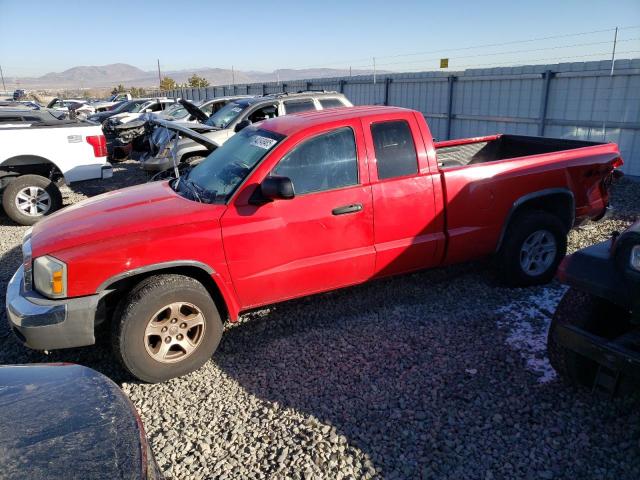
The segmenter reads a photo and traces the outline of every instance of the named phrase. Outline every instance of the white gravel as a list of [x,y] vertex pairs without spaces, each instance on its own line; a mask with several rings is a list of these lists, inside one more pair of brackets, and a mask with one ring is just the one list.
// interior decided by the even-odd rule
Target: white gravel
[[[219,350],[200,371],[156,386],[131,382],[114,363],[106,345],[43,354],[24,349],[7,330],[3,295],[0,300],[0,363],[71,361],[94,367],[120,383],[141,414],[156,457],[165,473],[179,479],[355,478],[550,479],[640,479],[640,396],[610,401],[567,387],[555,378],[545,358],[544,341],[550,315],[564,288],[558,284],[530,289],[508,289],[500,287],[486,261],[417,273],[275,306],[245,315],[239,324],[228,327]],[[624,182],[614,190],[614,201],[622,217],[582,228],[570,234],[570,251],[603,239],[614,229],[621,229],[640,213],[640,184]],[[13,225],[0,215],[0,293],[4,293],[9,278],[20,263],[19,243],[25,228]],[[79,189],[65,191],[66,205],[107,189],[145,180],[134,161],[119,165],[111,182],[86,184]]]

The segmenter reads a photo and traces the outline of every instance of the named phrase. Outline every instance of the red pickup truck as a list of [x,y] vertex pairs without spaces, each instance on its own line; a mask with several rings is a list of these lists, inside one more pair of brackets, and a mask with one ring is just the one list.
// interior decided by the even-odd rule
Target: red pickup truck
[[12,330],[28,347],[47,350],[94,344],[97,326],[109,321],[115,354],[133,376],[153,383],[184,374],[200,367],[214,353],[223,333],[223,319],[235,321],[243,310],[401,273],[496,255],[502,276],[507,284],[525,286],[549,281],[565,253],[567,232],[582,220],[603,217],[608,203],[608,186],[615,168],[622,164],[617,145],[570,140],[501,135],[435,143],[421,113],[400,108],[372,106],[289,115],[247,127],[178,179],[141,185],[93,197],[42,220],[27,233],[23,242],[24,261],[7,288],[7,311]]

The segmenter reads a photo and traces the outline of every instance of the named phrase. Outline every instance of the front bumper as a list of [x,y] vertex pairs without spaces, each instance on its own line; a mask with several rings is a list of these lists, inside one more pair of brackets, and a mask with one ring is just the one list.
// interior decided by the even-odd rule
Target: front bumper
[[75,167],[69,170],[63,172],[65,183],[70,184],[78,182],[99,179],[105,179],[113,177],[113,169],[111,164],[107,160],[100,163],[88,164]]
[[76,298],[55,300],[48,299],[34,291],[24,291],[24,269],[22,265],[16,272],[9,283],[6,295],[6,307],[8,320],[12,330],[21,341],[28,347],[39,350],[50,350],[91,345],[95,343],[94,329],[96,325],[102,322],[104,318],[104,312],[100,301],[104,294],[99,294]]
[[150,158],[141,159],[141,165],[143,170],[151,172],[158,172],[163,171],[169,169],[173,167],[173,161],[171,157],[148,157]]
[[563,346],[612,370],[640,379],[640,328],[632,330],[614,339],[609,339],[596,335],[576,326],[566,325],[559,325],[555,333],[557,341]]
[[633,297],[631,293],[632,286],[624,277],[623,273],[617,268],[615,260],[611,256],[610,252],[611,246],[611,239],[578,251],[564,258],[558,269],[557,277],[560,282],[580,290],[608,300],[626,308],[631,308]]

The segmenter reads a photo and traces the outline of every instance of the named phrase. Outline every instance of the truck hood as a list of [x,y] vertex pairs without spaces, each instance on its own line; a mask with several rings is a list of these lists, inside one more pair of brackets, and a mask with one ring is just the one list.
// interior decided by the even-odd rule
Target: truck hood
[[186,199],[174,192],[167,181],[149,183],[110,192],[88,199],[66,208],[38,222],[33,228],[31,239],[34,258],[88,243],[94,243],[143,231],[163,229],[170,233],[172,228],[180,225],[215,221],[219,219],[226,207],[222,205],[200,203]]

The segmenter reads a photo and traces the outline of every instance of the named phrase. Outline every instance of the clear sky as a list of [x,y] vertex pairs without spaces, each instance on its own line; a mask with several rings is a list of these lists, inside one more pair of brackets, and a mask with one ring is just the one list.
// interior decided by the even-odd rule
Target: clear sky
[[[612,31],[599,32],[617,26],[636,27],[621,30],[619,50],[624,58],[640,57],[640,0],[613,0],[457,1],[361,0],[234,1],[158,0],[152,1],[0,0],[0,60],[5,76],[36,76],[80,65],[100,65],[122,62],[147,70],[154,70],[159,57],[163,70],[215,67],[270,71],[278,68],[339,67],[370,68],[371,57],[376,56],[379,69],[402,70],[432,69],[438,57],[451,57],[453,66],[497,65],[503,62],[550,59],[549,63],[559,63],[572,55],[577,60],[590,60],[611,50]],[[461,48],[592,31],[597,33],[465,50]],[[424,55],[391,56],[415,52],[432,52]]]

